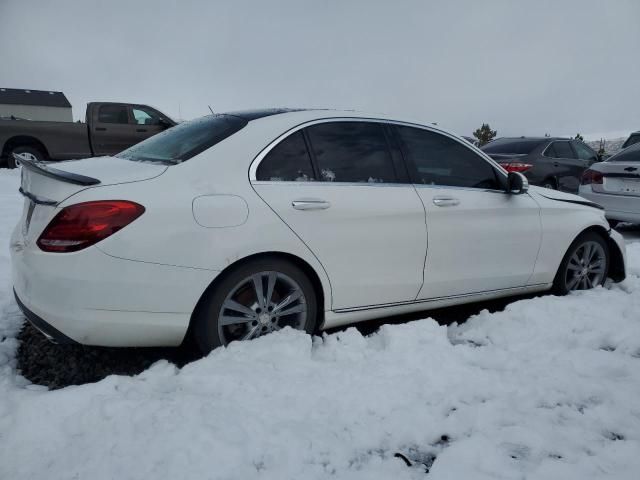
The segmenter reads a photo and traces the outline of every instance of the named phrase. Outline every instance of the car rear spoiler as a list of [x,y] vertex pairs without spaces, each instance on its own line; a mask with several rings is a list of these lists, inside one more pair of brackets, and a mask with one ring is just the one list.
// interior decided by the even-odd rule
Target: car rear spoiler
[[26,159],[16,154],[13,154],[16,163],[33,172],[65,182],[84,186],[88,186],[100,184],[100,180],[95,178],[77,174],[50,167],[46,164],[33,160]]

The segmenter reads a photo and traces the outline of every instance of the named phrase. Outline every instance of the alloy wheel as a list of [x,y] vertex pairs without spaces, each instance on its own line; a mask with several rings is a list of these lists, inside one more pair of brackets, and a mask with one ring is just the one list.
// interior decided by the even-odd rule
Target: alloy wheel
[[218,331],[220,339],[226,344],[235,340],[249,340],[281,329],[286,326],[301,330],[305,329],[307,317],[307,302],[301,286],[289,276],[277,271],[262,271],[245,278],[236,284],[230,291],[223,302],[218,315]]
[[38,159],[33,153],[29,152],[21,152],[23,153],[19,153],[15,154],[16,156],[25,160],[32,161],[37,161]]
[[595,241],[588,241],[577,247],[568,262],[565,277],[565,284],[568,291],[591,289],[598,285],[602,284],[606,271],[606,265],[607,259],[605,251],[602,245]]

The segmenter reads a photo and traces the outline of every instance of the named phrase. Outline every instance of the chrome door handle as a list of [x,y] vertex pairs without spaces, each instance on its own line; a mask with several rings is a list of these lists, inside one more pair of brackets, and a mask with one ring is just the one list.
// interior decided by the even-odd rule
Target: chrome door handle
[[301,200],[296,200],[292,202],[292,208],[299,210],[322,210],[330,208],[330,203],[326,201],[318,199],[299,199]]
[[433,203],[437,206],[443,207],[448,206],[455,206],[459,204],[460,203],[459,199],[452,197],[438,196],[433,198]]

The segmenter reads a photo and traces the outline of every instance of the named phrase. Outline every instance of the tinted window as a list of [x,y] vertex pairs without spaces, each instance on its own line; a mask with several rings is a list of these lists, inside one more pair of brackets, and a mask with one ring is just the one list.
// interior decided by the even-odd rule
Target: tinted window
[[552,158],[556,158],[557,157],[557,153],[555,152],[554,145],[552,142],[544,151],[543,154],[544,156]]
[[277,145],[267,154],[258,167],[256,176],[257,180],[272,181],[309,181],[314,180],[314,176],[311,162],[303,136],[302,131],[299,131],[286,138]]
[[594,161],[598,160],[597,154],[591,149],[581,142],[576,141],[572,143],[575,148],[578,158],[585,160]]
[[160,122],[160,117],[152,110],[141,107],[132,107],[132,112],[134,120],[134,123],[144,125],[158,125]]
[[101,123],[110,123],[127,124],[129,123],[128,116],[128,111],[127,106],[113,105],[103,105],[99,107],[98,120]]
[[397,180],[382,125],[377,123],[359,122],[331,122],[311,126],[306,129],[315,157],[321,181],[350,182],[382,182],[391,183]]
[[553,147],[548,149],[544,155],[554,158],[576,158],[574,153],[568,141],[558,141],[552,143]]
[[415,167],[416,183],[435,185],[499,189],[500,185],[496,177],[496,173],[490,164],[467,147],[455,140],[441,134],[411,127],[396,127],[400,139],[406,156],[410,163]]
[[625,142],[621,148],[625,148],[637,143],[640,143],[640,134],[632,134]]
[[619,152],[611,157],[606,161],[610,162],[614,162],[621,161],[619,162],[634,161],[640,161],[640,142],[639,142]]
[[482,147],[482,150],[488,153],[497,154],[530,154],[533,150],[544,142],[543,140],[523,139],[512,139],[504,138],[502,139],[497,139]]
[[175,164],[185,161],[227,138],[247,125],[247,121],[237,117],[226,115],[211,115],[180,124],[145,140],[116,155],[117,157],[137,161],[144,161],[171,164]]

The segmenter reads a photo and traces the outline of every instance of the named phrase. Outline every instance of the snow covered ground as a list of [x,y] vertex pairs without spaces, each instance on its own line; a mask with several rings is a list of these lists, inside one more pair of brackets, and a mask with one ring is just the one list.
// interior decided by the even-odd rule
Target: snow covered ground
[[278,479],[424,479],[424,468],[407,468],[394,452],[432,464],[429,479],[637,479],[640,471],[640,243],[628,244],[630,275],[622,284],[561,298],[547,297],[518,301],[500,313],[482,312],[464,324],[447,327],[428,319],[383,328],[367,338],[354,329],[315,338],[290,330],[217,351],[180,369],[162,360],[137,377],[109,377],[97,383],[51,391],[29,384],[15,369],[16,336],[22,320],[11,297],[8,238],[21,210],[17,173],[0,169],[0,479]]

